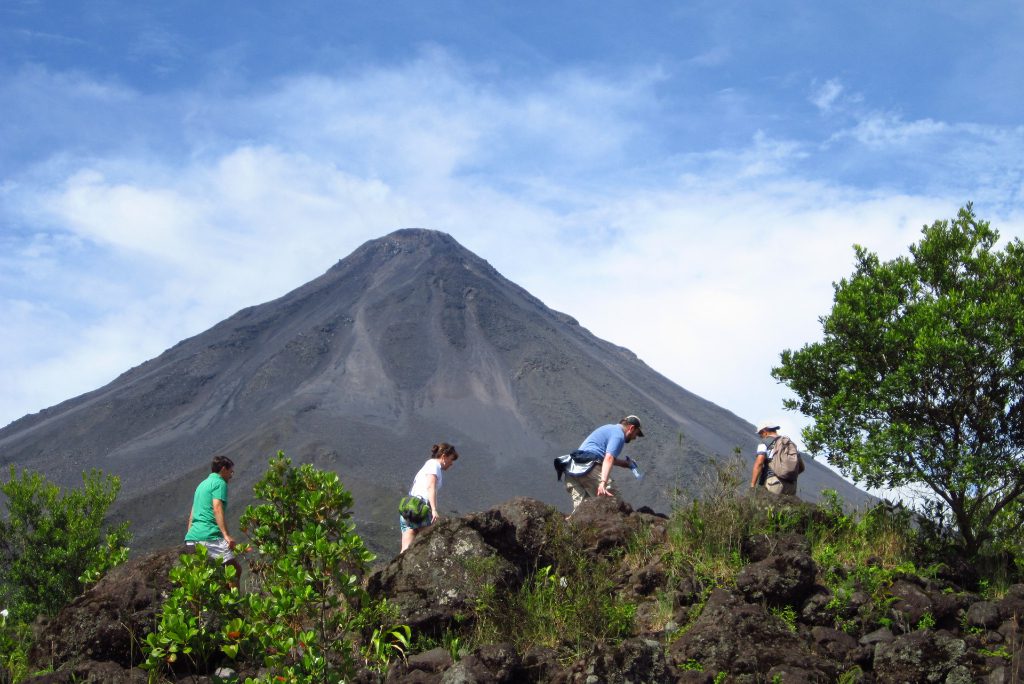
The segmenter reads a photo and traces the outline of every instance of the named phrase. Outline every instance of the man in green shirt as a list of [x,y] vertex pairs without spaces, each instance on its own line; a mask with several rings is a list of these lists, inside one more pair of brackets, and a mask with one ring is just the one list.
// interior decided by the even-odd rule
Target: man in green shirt
[[212,461],[210,475],[197,486],[188,520],[185,538],[186,546],[201,544],[206,547],[210,556],[221,559],[223,563],[233,565],[236,570],[236,577],[241,575],[241,565],[232,553],[236,542],[227,531],[226,512],[228,501],[228,483],[233,476],[233,461],[225,456],[215,456]]

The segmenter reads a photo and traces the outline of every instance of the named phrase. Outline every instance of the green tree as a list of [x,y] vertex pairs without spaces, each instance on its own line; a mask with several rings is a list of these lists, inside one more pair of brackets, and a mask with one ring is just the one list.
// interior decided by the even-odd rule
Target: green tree
[[250,590],[242,595],[236,587],[228,588],[226,580],[233,577],[233,567],[217,568],[201,551],[193,557],[185,556],[171,576],[176,586],[162,609],[160,626],[145,639],[146,667],[155,672],[187,666],[205,673],[224,656],[243,663],[257,663],[265,667],[262,679],[246,681],[331,682],[348,680],[358,670],[356,634],[376,627],[370,648],[364,649],[364,660],[382,660],[382,668],[392,654],[401,654],[408,645],[409,629],[380,624],[387,610],[369,600],[360,582],[373,556],[356,533],[351,518],[352,497],[334,472],[321,471],[308,464],[296,468],[280,451],[252,492],[264,503],[246,508],[240,525],[253,544],[247,555]]
[[52,615],[82,592],[87,583],[96,579],[105,570],[126,558],[130,536],[127,521],[108,529],[104,522],[109,507],[120,490],[120,480],[94,470],[83,474],[83,488],[64,491],[47,481],[43,475],[23,470],[18,477],[12,465],[9,478],[0,488],[6,500],[7,518],[0,521],[0,603],[10,611],[10,619],[16,622],[28,622],[40,614]]
[[803,434],[809,449],[822,454],[845,474],[872,487],[923,484],[935,494],[943,515],[955,528],[967,553],[976,554],[997,528],[1013,534],[1021,529],[1018,502],[1024,490],[1024,403],[1024,245],[1018,239],[997,250],[998,234],[987,222],[976,219],[970,203],[953,219],[924,227],[922,240],[910,247],[910,255],[887,261],[857,245],[855,273],[834,285],[834,305],[830,314],[821,318],[824,340],[784,352],[772,375],[789,386],[798,397],[786,403],[815,421]]
[[355,531],[351,515],[353,499],[334,472],[318,470],[308,463],[297,468],[280,452],[270,462],[268,471],[254,487],[254,495],[266,503],[247,508],[239,525],[252,539],[255,553],[249,565],[263,591],[249,595],[251,636],[258,641],[265,665],[280,676],[299,682],[334,682],[350,677],[355,670],[355,646],[350,636],[360,625],[361,608],[369,603],[360,581],[369,563],[375,558]]

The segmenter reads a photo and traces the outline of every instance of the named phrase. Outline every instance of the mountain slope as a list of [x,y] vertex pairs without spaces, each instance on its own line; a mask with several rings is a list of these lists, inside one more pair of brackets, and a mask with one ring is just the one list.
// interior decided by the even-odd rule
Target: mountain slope
[[[64,484],[77,484],[81,470],[94,467],[123,478],[119,513],[130,518],[142,549],[173,541],[182,535],[193,487],[206,474],[211,456],[220,452],[236,460],[236,476],[231,487],[230,517],[237,519],[269,457],[281,448],[294,460],[336,470],[356,498],[356,519],[373,546],[390,545],[397,534],[395,503],[436,441],[454,442],[462,457],[448,475],[440,500],[442,511],[484,509],[517,494],[565,505],[569,499],[555,479],[550,459],[575,448],[591,428],[634,412],[641,417],[647,437],[626,448],[647,474],[639,483],[616,472],[623,496],[637,505],[668,508],[675,488],[694,488],[705,465],[740,448],[750,454],[756,440],[751,424],[670,382],[625,349],[595,337],[566,314],[556,313],[442,232],[408,228],[367,243],[318,278],[276,300],[244,310],[121,375],[107,386],[21,419],[0,431],[0,462],[35,469]],[[808,498],[827,485],[853,501],[864,496],[825,468],[813,462],[801,480],[801,493]]]

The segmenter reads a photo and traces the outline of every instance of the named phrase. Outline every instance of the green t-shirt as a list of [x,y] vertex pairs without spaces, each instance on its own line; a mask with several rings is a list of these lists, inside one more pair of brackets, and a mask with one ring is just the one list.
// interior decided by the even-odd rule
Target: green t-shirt
[[227,482],[217,473],[211,473],[204,481],[199,484],[195,491],[192,510],[192,523],[185,538],[185,542],[196,542],[217,540],[223,538],[222,534],[216,520],[213,509],[213,499],[221,499],[226,516],[228,501],[228,489]]

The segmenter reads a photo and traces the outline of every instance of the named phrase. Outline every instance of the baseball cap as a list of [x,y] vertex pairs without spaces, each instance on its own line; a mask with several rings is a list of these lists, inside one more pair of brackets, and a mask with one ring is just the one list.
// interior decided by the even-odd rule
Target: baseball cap
[[635,426],[637,429],[637,434],[640,438],[644,436],[639,418],[634,415],[630,415],[624,418],[622,422],[628,424]]
[[780,426],[775,424],[770,421],[761,421],[758,425],[757,432],[758,434],[763,431],[769,430],[770,431],[777,431]]

